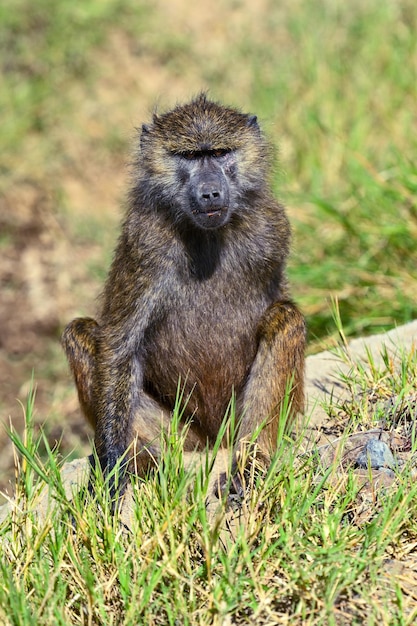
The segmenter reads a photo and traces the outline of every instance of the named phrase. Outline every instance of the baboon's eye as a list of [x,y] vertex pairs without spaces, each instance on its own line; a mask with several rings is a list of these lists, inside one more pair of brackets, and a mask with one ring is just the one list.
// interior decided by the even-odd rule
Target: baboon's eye
[[216,158],[224,156],[230,152],[230,150],[226,149],[215,149],[210,151],[210,156],[216,157]]
[[180,153],[180,156],[185,159],[189,160],[193,160],[201,157],[202,156],[202,152],[200,151],[185,151]]
[[192,151],[185,151],[178,153],[181,157],[187,160],[194,160],[202,158],[207,157],[219,158],[224,156],[230,152],[231,150],[224,148],[219,148],[217,149],[198,150]]

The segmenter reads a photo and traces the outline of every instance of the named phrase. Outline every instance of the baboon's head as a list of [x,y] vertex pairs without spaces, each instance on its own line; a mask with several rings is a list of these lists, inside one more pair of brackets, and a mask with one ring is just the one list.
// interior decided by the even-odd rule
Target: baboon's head
[[234,213],[246,209],[250,196],[264,187],[267,164],[267,149],[257,122],[257,118],[208,100],[202,93],[194,100],[162,115],[154,115],[152,123],[143,125],[137,165],[142,184],[149,200],[156,209],[167,208],[176,221],[185,221],[203,229],[216,229],[228,223]]

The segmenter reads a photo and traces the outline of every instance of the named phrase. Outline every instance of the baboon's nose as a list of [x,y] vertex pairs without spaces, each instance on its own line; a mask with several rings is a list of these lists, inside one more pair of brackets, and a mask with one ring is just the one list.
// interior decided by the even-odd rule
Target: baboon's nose
[[210,178],[200,182],[198,189],[198,201],[202,208],[220,207],[224,202],[224,193],[222,189],[221,181],[216,177]]

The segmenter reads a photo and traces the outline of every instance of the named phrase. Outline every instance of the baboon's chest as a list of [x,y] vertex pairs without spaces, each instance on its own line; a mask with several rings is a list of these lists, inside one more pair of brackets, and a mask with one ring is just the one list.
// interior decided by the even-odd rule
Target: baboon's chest
[[215,298],[199,294],[174,306],[168,311],[159,325],[155,327],[148,338],[145,371],[145,377],[154,394],[165,404],[171,407],[175,401],[179,382],[183,395],[186,414],[196,413],[201,420],[219,423],[223,417],[233,392],[239,395],[256,354],[256,329],[261,315],[259,303],[236,301],[231,298]]

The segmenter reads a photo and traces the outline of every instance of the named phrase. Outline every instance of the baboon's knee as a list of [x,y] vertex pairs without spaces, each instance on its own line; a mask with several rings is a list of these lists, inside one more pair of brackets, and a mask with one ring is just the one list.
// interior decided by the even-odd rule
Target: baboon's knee
[[85,416],[92,426],[95,428],[96,424],[94,393],[94,382],[98,344],[99,326],[95,320],[91,318],[77,318],[67,325],[62,336],[62,343],[75,381],[82,410]]

